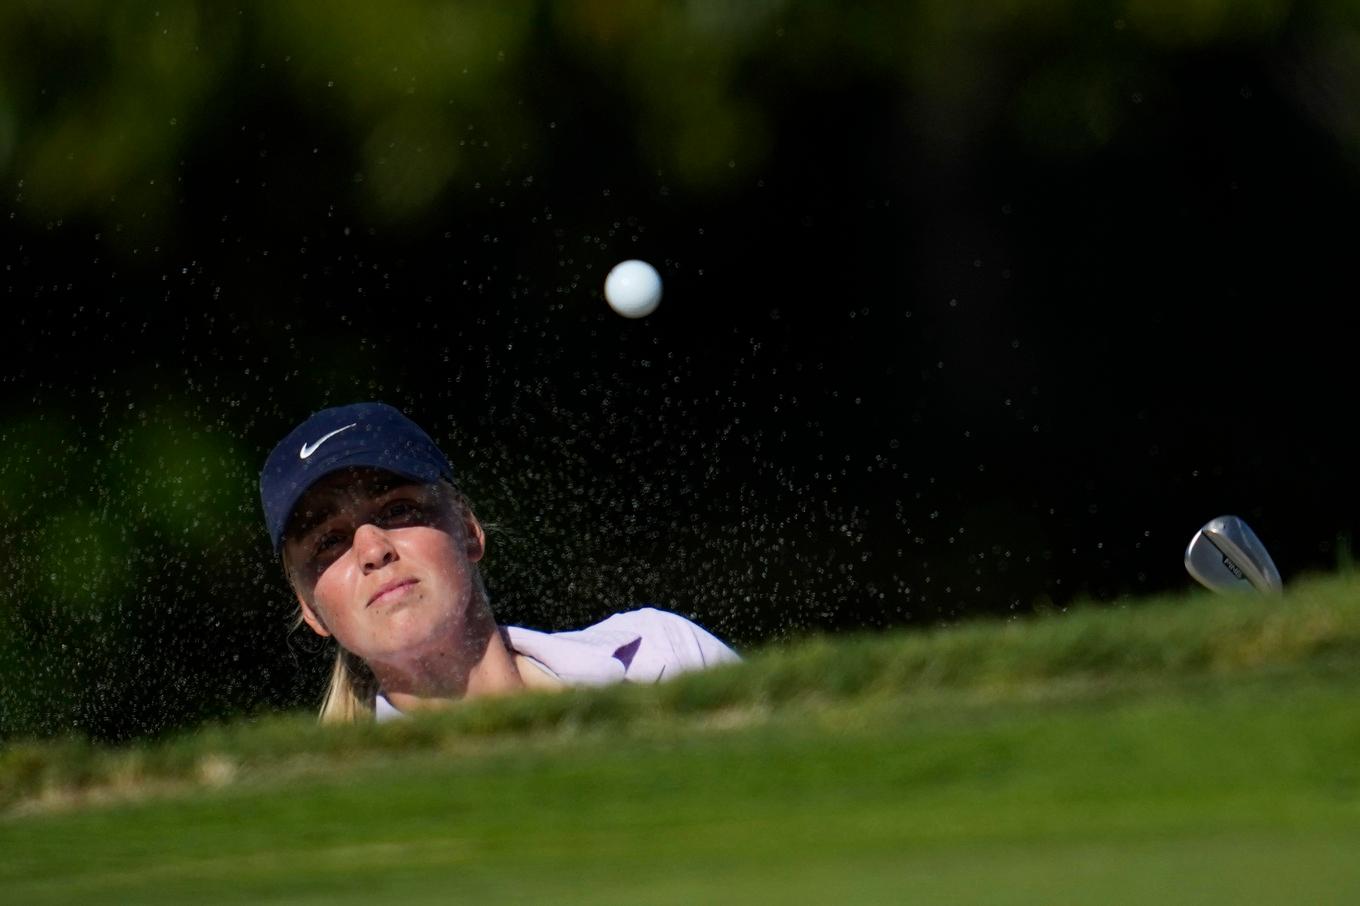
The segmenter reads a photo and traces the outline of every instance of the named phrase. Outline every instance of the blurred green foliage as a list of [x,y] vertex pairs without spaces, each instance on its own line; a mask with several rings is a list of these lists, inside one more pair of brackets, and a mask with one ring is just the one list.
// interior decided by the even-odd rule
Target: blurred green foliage
[[59,3],[16,2],[0,8],[0,172],[20,193],[26,215],[43,222],[80,212],[109,212],[114,201],[145,225],[164,226],[177,199],[178,169],[189,146],[245,83],[290,100],[333,124],[361,162],[351,187],[377,217],[396,220],[420,215],[465,171],[469,148],[518,148],[530,162],[549,151],[532,137],[553,114],[534,105],[536,53],[550,44],[583,70],[606,77],[636,120],[636,149],[680,186],[719,188],[776,153],[760,87],[774,81],[838,80],[850,73],[874,73],[900,86],[903,120],[949,149],[965,146],[983,129],[1006,122],[1034,145],[1062,153],[1088,152],[1109,143],[1128,118],[1128,99],[1166,89],[1163,54],[1218,47],[1271,46],[1287,31],[1318,50],[1285,75],[1301,91],[1301,103],[1354,152],[1360,148],[1360,66],[1353,51],[1360,39],[1360,4],[1330,0],[1132,0],[1082,3],[1065,0],[1016,0],[968,6],[937,0],[835,4],[789,2],[500,3],[396,0],[377,6],[364,3],[249,2],[231,6],[176,0],[121,3],[69,0]]
[[[185,694],[196,663],[234,655],[175,644],[182,634],[205,637],[220,618],[199,604],[221,598],[220,587],[258,574],[257,566],[242,571],[256,539],[256,514],[239,506],[241,491],[252,479],[254,466],[222,431],[171,405],[154,409],[133,409],[91,423],[56,411],[5,425],[0,432],[8,453],[0,460],[0,535],[12,549],[12,578],[0,606],[0,738],[19,732],[49,734],[75,728],[113,738],[156,731],[158,720],[171,724],[206,707],[212,714],[250,690],[217,689]],[[129,681],[146,684],[136,691],[125,688]]]

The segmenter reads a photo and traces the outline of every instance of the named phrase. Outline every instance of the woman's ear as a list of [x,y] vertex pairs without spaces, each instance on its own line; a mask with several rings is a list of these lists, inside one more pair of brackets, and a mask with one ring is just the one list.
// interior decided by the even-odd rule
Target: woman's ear
[[485,555],[485,532],[480,522],[470,509],[464,508],[464,525],[466,540],[466,554],[469,562],[478,562]]
[[322,637],[332,636],[320,616],[309,604],[299,591],[297,596],[303,621],[318,635]]
[[287,581],[291,589],[295,592],[300,608],[300,614],[303,621],[319,636],[327,637],[331,635],[320,616],[312,607],[302,594],[297,575],[286,554],[282,558],[282,566]]

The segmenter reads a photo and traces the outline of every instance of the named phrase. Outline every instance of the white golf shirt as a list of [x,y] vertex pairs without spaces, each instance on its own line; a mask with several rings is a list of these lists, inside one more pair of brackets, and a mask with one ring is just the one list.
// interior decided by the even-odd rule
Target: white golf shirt
[[[624,681],[642,683],[658,682],[688,671],[741,660],[731,648],[696,624],[676,614],[650,607],[617,614],[581,630],[555,633],[546,633],[515,626],[502,627],[513,651],[531,659],[568,686],[604,685]],[[380,722],[403,715],[380,693],[376,700],[375,717]]]

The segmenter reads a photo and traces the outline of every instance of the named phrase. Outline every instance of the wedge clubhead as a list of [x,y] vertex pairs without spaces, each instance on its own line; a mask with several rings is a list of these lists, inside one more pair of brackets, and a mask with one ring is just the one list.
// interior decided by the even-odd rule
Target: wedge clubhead
[[1192,538],[1184,554],[1185,567],[1192,577],[1211,590],[1223,592],[1253,589],[1268,594],[1282,592],[1283,585],[1279,572],[1261,541],[1244,521],[1235,516],[1222,516],[1208,521]]

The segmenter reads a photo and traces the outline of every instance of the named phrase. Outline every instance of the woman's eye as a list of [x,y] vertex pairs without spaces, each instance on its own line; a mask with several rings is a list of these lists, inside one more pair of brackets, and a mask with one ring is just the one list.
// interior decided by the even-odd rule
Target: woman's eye
[[316,544],[315,549],[318,554],[323,553],[333,548],[340,543],[340,535],[334,532],[330,532],[323,535],[318,538]]
[[388,524],[404,524],[415,520],[418,516],[419,512],[416,506],[407,501],[399,501],[389,504],[383,511],[383,521]]

